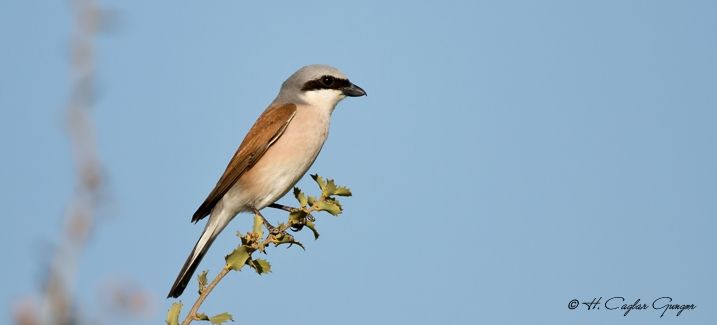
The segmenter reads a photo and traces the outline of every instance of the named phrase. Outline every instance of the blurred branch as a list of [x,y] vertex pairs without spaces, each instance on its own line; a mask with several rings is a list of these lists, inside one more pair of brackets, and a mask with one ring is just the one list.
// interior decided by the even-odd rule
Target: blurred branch
[[71,82],[70,97],[67,106],[67,120],[72,152],[75,161],[76,179],[75,192],[66,212],[64,228],[50,266],[42,304],[42,319],[44,324],[72,324],[77,322],[76,315],[73,315],[73,295],[78,259],[94,226],[102,182],[101,173],[101,165],[96,152],[95,133],[89,113],[94,95],[93,88],[95,67],[94,60],[94,46],[93,41],[100,22],[100,12],[93,0],[72,0],[71,4],[74,12],[74,25],[71,43],[70,73]]
[[[94,229],[101,202],[104,182],[102,175],[103,168],[97,153],[96,132],[91,116],[91,111],[96,94],[94,90],[96,69],[94,41],[98,33],[110,31],[116,27],[118,16],[116,12],[102,9],[96,4],[96,0],[70,0],[73,27],[70,42],[69,97],[66,106],[66,123],[74,165],[75,176],[73,195],[68,204],[63,219],[63,224],[43,280],[42,296],[39,300],[29,298],[17,304],[14,311],[15,323],[25,325],[48,324],[68,325],[88,322],[87,316],[80,317],[79,305],[75,299],[75,289],[80,255],[84,250]],[[111,312],[126,317],[146,316],[149,304],[148,293],[127,281],[125,284],[101,289],[100,298],[105,298],[107,309],[100,313],[105,317]]]
[[127,323],[138,318],[150,318],[153,305],[152,296],[149,292],[140,286],[136,281],[114,274],[100,285],[96,288],[98,298],[100,298],[101,305],[98,310],[94,310],[93,313],[101,315],[100,319],[107,321],[111,319],[116,323]]

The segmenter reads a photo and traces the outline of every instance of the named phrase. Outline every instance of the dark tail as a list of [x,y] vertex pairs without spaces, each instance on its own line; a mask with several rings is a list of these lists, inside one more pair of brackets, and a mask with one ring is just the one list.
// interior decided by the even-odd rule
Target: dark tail
[[178,275],[168,294],[167,298],[177,298],[182,294],[204,256],[221,229],[210,229],[207,227],[195,245]]

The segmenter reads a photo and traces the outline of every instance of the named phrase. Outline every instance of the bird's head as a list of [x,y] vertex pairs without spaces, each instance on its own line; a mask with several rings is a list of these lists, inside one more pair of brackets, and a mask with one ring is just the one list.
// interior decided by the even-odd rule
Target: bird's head
[[357,97],[366,95],[366,92],[360,87],[350,82],[348,78],[339,70],[333,67],[326,65],[308,65],[298,70],[284,82],[275,102],[288,103],[304,103],[312,106],[325,107],[333,110],[337,103],[346,97]]

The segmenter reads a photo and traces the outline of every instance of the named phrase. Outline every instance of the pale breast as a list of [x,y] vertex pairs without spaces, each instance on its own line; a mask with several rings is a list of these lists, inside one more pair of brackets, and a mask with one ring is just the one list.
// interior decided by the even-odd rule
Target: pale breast
[[274,202],[287,193],[307,171],[313,163],[327,138],[330,114],[322,114],[305,107],[299,107],[296,114],[283,134],[267,151],[257,163],[241,177],[223,198],[224,204],[234,207],[237,212],[249,210],[249,206],[260,209]]

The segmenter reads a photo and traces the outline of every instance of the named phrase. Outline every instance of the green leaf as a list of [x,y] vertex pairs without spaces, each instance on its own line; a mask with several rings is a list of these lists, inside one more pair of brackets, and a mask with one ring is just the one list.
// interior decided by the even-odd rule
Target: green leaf
[[352,194],[349,188],[344,186],[338,186],[334,191],[332,195],[343,196],[347,196],[345,197],[352,196]]
[[196,313],[195,315],[198,320],[208,321],[210,319],[209,316],[203,313]]
[[241,245],[225,257],[226,262],[226,266],[230,269],[235,271],[239,271],[246,263],[249,259],[253,250],[244,245]]
[[207,278],[208,271],[206,270],[199,273],[198,277],[199,286],[198,290],[200,295],[203,293],[208,283]]
[[333,179],[327,179],[326,184],[322,189],[322,196],[325,197],[331,196],[335,192],[337,188]]
[[317,183],[322,191],[322,197],[327,197],[336,195],[341,196],[352,196],[350,189],[344,186],[338,186],[333,179],[328,179],[324,180],[324,179],[317,175],[311,175]]
[[313,174],[311,175],[310,175],[318,185],[322,192],[325,192],[326,183],[324,179],[320,176],[317,174]]
[[179,323],[179,315],[181,311],[182,306],[183,306],[181,302],[176,302],[171,305],[171,306],[168,312],[166,322],[167,325],[178,325]]
[[314,196],[310,196],[307,198],[307,202],[309,206],[313,206],[314,204],[317,200]]
[[[312,231],[315,238],[316,241],[319,237],[319,234],[317,230],[316,229],[315,224],[313,221],[309,220],[307,220],[305,224],[306,226],[307,227]],[[302,247],[303,249],[303,246]]]
[[210,323],[215,325],[219,325],[229,321],[234,321],[234,320],[231,314],[225,312],[220,314],[210,317],[212,318],[209,318]]
[[307,205],[308,201],[306,196],[298,187],[294,187],[294,192],[293,192],[295,197],[299,203],[299,207],[301,208]]
[[325,211],[335,216],[339,215],[342,211],[342,208],[339,202],[328,198],[325,200],[317,202],[317,210],[321,211]]
[[272,272],[271,271],[271,266],[269,262],[267,260],[263,259],[257,259],[255,260],[250,260],[248,264],[260,275],[268,273]]
[[305,211],[301,210],[295,210],[297,211],[292,211],[289,215],[288,221],[290,226],[303,225],[305,222],[305,218],[307,214]]
[[295,244],[305,250],[305,248],[302,243],[299,242],[295,240],[293,236],[287,233],[283,233],[277,238],[277,242],[275,242],[275,246],[278,246],[282,244],[286,244],[290,245],[287,247],[290,247]]

